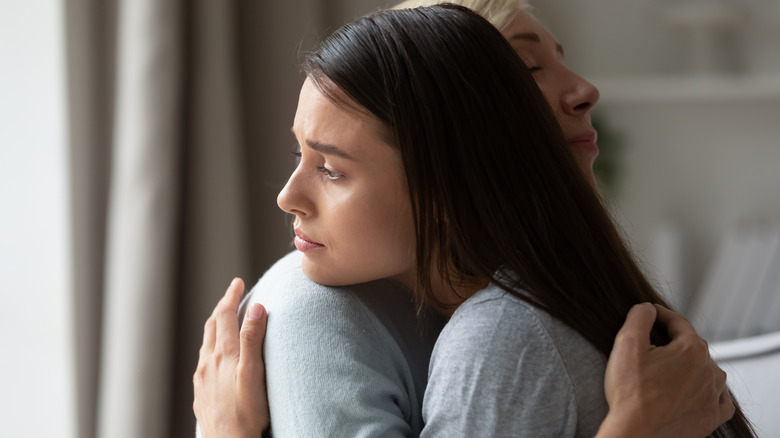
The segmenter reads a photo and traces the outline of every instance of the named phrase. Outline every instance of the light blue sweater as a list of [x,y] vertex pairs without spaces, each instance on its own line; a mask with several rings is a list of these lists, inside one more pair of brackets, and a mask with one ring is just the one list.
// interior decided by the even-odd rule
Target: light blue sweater
[[264,349],[272,429],[274,437],[399,437],[418,436],[423,426],[421,415],[422,401],[427,379],[427,368],[434,343],[444,323],[441,317],[430,315],[419,324],[411,293],[399,284],[391,281],[379,281],[348,287],[327,287],[314,283],[300,269],[301,253],[296,251],[279,260],[260,280],[245,300],[239,314],[243,315],[249,302],[262,302],[268,311],[268,326]]

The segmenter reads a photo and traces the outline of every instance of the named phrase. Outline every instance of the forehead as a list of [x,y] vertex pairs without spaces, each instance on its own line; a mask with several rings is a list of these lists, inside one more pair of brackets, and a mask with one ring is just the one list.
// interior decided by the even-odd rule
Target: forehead
[[[342,93],[336,95],[336,102],[322,92],[312,79],[307,78],[301,89],[299,99],[292,130],[299,142],[304,143],[314,142],[335,145],[342,149],[350,149],[350,155],[359,155],[361,150],[377,143],[387,143],[384,133],[386,128],[380,121],[361,106]],[[335,86],[332,90],[336,93],[341,93]]]
[[301,89],[293,126],[293,130],[298,135],[333,135],[337,133],[360,135],[377,134],[382,124],[367,111],[336,88],[332,88],[338,101],[338,103],[323,93],[311,78],[307,78]]
[[549,46],[557,50],[562,52],[560,46],[552,33],[548,30],[535,18],[530,14],[524,11],[519,11],[515,18],[500,32],[511,42],[516,41],[528,41],[537,42],[544,46]]

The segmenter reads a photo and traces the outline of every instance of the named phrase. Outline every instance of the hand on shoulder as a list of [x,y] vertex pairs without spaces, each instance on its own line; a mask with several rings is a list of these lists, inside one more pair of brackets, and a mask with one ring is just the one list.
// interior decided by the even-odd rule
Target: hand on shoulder
[[254,304],[249,308],[239,334],[237,311],[244,288],[242,280],[235,278],[205,324],[203,343],[200,350],[197,368],[193,376],[194,394],[193,410],[198,421],[201,434],[204,438],[231,437],[258,437],[269,424],[269,413],[265,382],[265,371],[263,359],[263,344],[267,320],[265,309],[259,304]]
[[[718,367],[710,357],[707,344],[685,318],[661,306],[645,303],[634,306],[630,311],[625,324],[618,334],[608,363],[605,381],[605,391],[610,410],[597,436],[696,437],[707,436],[734,415],[735,408],[726,385],[726,373]],[[660,348],[650,344],[649,332],[656,321],[665,326],[671,338],[671,342]]]

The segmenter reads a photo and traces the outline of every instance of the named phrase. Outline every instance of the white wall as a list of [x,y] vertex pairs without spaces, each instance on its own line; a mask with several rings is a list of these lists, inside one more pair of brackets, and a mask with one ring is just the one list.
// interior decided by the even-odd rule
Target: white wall
[[679,69],[684,57],[678,36],[664,27],[658,5],[663,3],[657,0],[635,0],[625,1],[603,0],[529,0],[545,24],[552,30],[563,46],[567,63],[585,76],[604,75],[622,75],[640,72],[647,74],[669,73]]
[[[648,75],[684,73],[690,65],[691,60],[696,54],[691,52],[695,46],[689,32],[679,25],[672,25],[671,17],[681,16],[672,8],[686,4],[726,4],[741,23],[735,37],[724,41],[736,47],[735,62],[742,71],[780,74],[780,50],[776,50],[780,42],[780,0],[634,0],[626,1],[604,0],[528,0],[536,9],[538,14],[564,45],[567,62],[585,76],[603,76]],[[728,49],[728,44],[721,44],[721,49]]]
[[0,143],[0,345],[2,349],[0,371],[0,434],[9,437],[56,437],[69,438],[75,436],[75,416],[69,303],[67,190],[63,47],[62,4],[57,1],[30,1],[0,0]]
[[673,224],[679,232],[683,278],[677,292],[688,295],[681,300],[684,304],[697,289],[719,245],[721,236],[744,220],[760,218],[780,218],[780,95],[776,101],[738,101],[606,104],[603,116],[610,126],[619,127],[624,136],[623,176],[617,198],[623,217],[624,227],[633,238],[636,250],[652,263],[652,250],[660,226]]

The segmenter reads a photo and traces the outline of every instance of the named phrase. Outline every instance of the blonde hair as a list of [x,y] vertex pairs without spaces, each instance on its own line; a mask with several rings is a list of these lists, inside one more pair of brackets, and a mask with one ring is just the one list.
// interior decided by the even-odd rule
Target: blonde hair
[[443,3],[453,3],[468,8],[477,13],[489,21],[496,28],[501,31],[512,22],[519,11],[529,11],[531,7],[526,0],[406,0],[392,7],[392,9],[405,9],[426,6],[431,6]]

